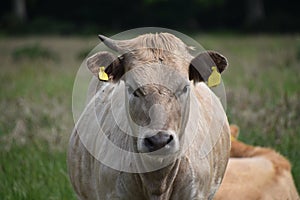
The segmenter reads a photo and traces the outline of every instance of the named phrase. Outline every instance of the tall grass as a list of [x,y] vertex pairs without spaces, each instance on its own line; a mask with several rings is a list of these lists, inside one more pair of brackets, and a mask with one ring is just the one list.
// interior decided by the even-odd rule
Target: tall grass
[[[97,37],[89,38],[28,37],[24,38],[0,38],[0,113],[0,199],[75,199],[67,174],[66,163],[66,151],[68,139],[73,126],[73,122],[71,110],[71,96],[73,83],[77,70],[80,66],[83,55],[98,43]],[[240,125],[241,130],[240,139],[249,144],[272,147],[288,158],[293,166],[293,174],[298,190],[300,189],[300,128],[300,79],[299,36],[222,36],[196,35],[195,37],[205,48],[219,51],[228,58],[230,65],[227,71],[223,75],[226,88],[228,105],[226,110],[230,122]],[[34,51],[33,55],[26,51]]]

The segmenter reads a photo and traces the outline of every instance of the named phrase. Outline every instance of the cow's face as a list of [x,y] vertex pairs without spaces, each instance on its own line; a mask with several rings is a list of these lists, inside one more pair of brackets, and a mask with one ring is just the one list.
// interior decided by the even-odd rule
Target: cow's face
[[178,152],[180,145],[180,140],[184,125],[184,117],[188,111],[188,101],[190,90],[190,82],[179,74],[177,71],[160,64],[141,67],[134,69],[128,73],[125,78],[126,94],[128,104],[127,109],[128,116],[131,122],[130,125],[133,132],[137,139],[137,152],[155,152],[155,154],[166,154]]
[[200,54],[194,58],[188,53],[188,49],[184,43],[173,35],[163,33],[154,35],[144,35],[129,41],[114,41],[102,36],[99,37],[107,46],[123,54],[117,58],[110,53],[106,52],[101,52],[88,59],[87,64],[90,70],[98,77],[99,66],[106,66],[105,72],[109,75],[109,82],[116,83],[120,81],[125,81],[127,117],[130,119],[130,124],[133,134],[136,138],[136,150],[139,152],[152,152],[155,154],[176,153],[180,148],[182,135],[184,132],[187,118],[186,116],[189,111],[190,86],[191,80],[195,82],[203,81],[207,81],[208,77],[212,72],[211,67],[216,65],[220,73],[224,70],[227,65],[226,58],[215,52],[207,52]]

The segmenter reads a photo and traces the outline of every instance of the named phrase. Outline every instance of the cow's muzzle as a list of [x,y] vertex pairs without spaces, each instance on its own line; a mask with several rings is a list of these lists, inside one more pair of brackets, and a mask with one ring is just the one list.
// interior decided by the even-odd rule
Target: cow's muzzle
[[179,149],[179,144],[178,139],[176,135],[173,131],[159,131],[155,134],[149,135],[143,138],[140,138],[138,142],[138,151],[142,153],[149,153],[157,155],[164,154],[174,153],[178,151]]

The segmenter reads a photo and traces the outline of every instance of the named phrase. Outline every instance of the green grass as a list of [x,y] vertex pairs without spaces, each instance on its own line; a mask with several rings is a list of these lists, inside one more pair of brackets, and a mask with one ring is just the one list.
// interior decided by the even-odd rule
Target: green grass
[[28,45],[16,48],[12,53],[12,56],[14,60],[27,59],[34,60],[39,59],[43,59],[58,60],[58,56],[54,53],[46,48],[43,47],[37,44],[32,44]]
[[[69,136],[73,127],[73,122],[71,108],[71,97],[74,78],[84,56],[91,49],[98,44],[96,35],[92,38],[27,37],[23,38],[0,38],[0,113],[0,199],[76,199],[68,179],[66,165],[66,151]],[[267,36],[263,35],[253,36],[229,35],[194,35],[196,39],[207,49],[217,50],[227,57],[230,65],[223,75],[227,96],[227,112],[230,123],[238,124],[241,130],[240,139],[249,144],[272,147],[288,158],[293,166],[292,171],[298,191],[300,190],[300,100],[300,77],[299,36]]]
[[1,199],[13,200],[16,199],[20,200],[25,199],[49,199],[53,200],[70,199],[76,199],[71,189],[66,168],[66,158],[64,152],[56,152],[49,149],[48,144],[33,144],[24,145],[26,146],[13,145],[9,152],[3,150],[0,152],[1,160],[5,161],[5,165],[1,164],[0,177],[1,181],[0,188],[0,195]]

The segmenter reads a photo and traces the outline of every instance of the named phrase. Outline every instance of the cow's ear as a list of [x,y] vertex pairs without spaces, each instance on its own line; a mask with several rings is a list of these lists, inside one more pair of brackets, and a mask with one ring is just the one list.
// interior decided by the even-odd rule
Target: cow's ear
[[117,57],[111,53],[109,52],[98,52],[92,56],[87,59],[87,66],[92,73],[101,81],[111,81],[116,82],[123,76],[124,72],[124,68],[121,61],[119,57]]
[[239,127],[237,125],[233,124],[230,125],[231,136],[235,139],[237,139],[239,135]]
[[211,74],[212,72],[212,66],[216,66],[219,72],[221,73],[225,70],[228,65],[227,59],[224,56],[217,52],[213,51],[208,51],[201,53],[194,58],[192,60],[189,67],[189,78],[190,80],[194,80],[194,82],[199,82],[203,81],[206,82]]

